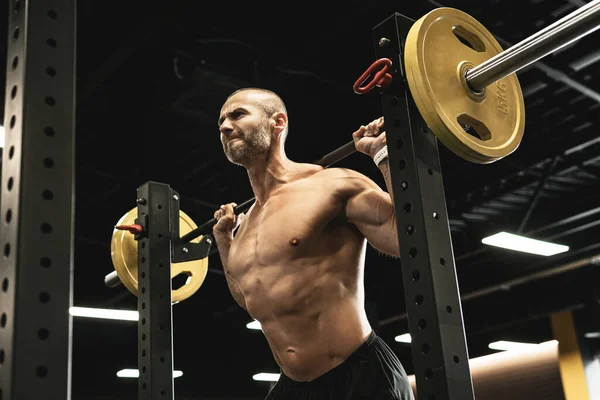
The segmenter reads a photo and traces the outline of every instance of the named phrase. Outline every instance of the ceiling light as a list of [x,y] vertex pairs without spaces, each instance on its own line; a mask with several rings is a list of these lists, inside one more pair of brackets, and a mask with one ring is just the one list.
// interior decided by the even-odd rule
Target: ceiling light
[[93,308],[81,307],[70,307],[69,312],[72,316],[77,317],[86,317],[91,318],[110,319],[117,320],[134,321],[138,321],[139,317],[138,311],[121,310],[107,309]]
[[493,342],[488,345],[489,348],[495,350],[508,351],[521,350],[535,348],[540,345],[544,345],[552,343],[557,345],[558,341],[554,340],[549,341],[537,344],[538,343],[529,343],[506,341],[501,341]]
[[540,255],[549,256],[568,251],[570,247],[542,241],[504,232],[501,232],[494,235],[482,239],[482,243],[493,246]]
[[407,343],[411,343],[411,335],[408,333],[394,337],[396,342]]
[[[123,378],[139,378],[139,370],[137,369],[124,369],[117,372],[117,376]],[[182,371],[174,370],[173,373],[173,378],[177,378],[182,376],[183,375]]]
[[585,338],[592,339],[600,338],[600,331],[596,331],[594,332],[588,332],[584,334]]
[[280,374],[272,373],[258,373],[253,376],[254,381],[262,381],[275,382],[279,380]]
[[247,328],[250,329],[257,330],[261,330],[261,325],[259,321],[254,320],[246,325]]

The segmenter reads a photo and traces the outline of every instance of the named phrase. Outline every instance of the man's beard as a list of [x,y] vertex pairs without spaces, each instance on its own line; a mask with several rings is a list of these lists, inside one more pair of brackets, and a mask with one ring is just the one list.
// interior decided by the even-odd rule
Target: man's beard
[[233,163],[239,165],[243,165],[249,163],[255,155],[263,154],[270,148],[270,137],[268,133],[268,125],[264,124],[256,128],[250,132],[243,138],[238,138],[239,142],[234,143],[232,148],[229,148],[229,141],[225,146],[225,153],[228,159]]

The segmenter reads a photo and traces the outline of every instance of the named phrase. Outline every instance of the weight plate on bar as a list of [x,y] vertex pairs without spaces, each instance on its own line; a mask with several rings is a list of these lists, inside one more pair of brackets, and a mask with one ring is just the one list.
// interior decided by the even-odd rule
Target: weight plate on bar
[[[119,278],[125,287],[132,293],[137,296],[138,292],[138,242],[134,239],[134,235],[130,231],[114,229],[111,242],[111,256],[114,267]],[[191,296],[200,288],[204,281],[208,270],[208,257],[202,259],[171,264],[171,277],[173,278],[181,274],[187,276],[186,282],[179,288],[172,290],[172,302],[175,303],[186,299]],[[180,211],[180,237],[197,228],[197,227],[190,217],[182,211]],[[137,217],[137,207],[131,210],[122,217],[115,226],[134,224]],[[193,243],[197,243],[203,238],[201,236],[191,241]]]
[[517,149],[523,136],[525,121],[525,109],[522,91],[515,73],[511,74],[477,93],[469,89],[465,77],[466,71],[500,53],[504,50],[490,32],[474,18],[460,10],[444,7],[429,12],[413,24],[406,39],[404,60],[408,84],[414,100],[426,124],[446,147],[464,159],[479,164],[491,163],[508,155]]

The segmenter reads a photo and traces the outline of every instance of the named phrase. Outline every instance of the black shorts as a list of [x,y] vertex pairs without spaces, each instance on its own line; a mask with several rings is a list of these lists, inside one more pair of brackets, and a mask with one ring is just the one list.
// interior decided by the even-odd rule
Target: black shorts
[[300,399],[305,400],[320,399],[343,400],[360,400],[364,399],[375,400],[414,400],[413,392],[404,369],[399,360],[385,342],[373,332],[366,341],[341,364],[310,382],[298,382],[291,379],[282,373],[278,381],[264,400],[277,400],[282,399],[289,400]]

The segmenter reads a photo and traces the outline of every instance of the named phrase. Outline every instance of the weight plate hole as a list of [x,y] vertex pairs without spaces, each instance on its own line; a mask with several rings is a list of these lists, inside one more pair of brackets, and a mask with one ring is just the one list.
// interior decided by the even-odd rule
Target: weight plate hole
[[453,26],[452,31],[458,40],[464,45],[472,49],[477,52],[485,52],[485,45],[478,35],[474,33],[462,26],[458,25],[459,26]]

